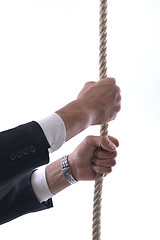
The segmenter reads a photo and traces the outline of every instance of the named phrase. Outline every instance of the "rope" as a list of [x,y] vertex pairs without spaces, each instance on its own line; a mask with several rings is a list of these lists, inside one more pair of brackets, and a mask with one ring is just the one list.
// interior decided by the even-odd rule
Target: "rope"
[[[107,77],[107,0],[100,0],[100,10],[99,29],[100,40],[99,53],[99,78],[100,80]],[[92,239],[95,240],[101,240],[101,208],[102,194],[103,178],[103,174],[101,174],[97,173],[96,176],[94,190],[94,195],[93,212],[93,216],[92,235]],[[101,126],[100,132],[101,136],[107,136],[108,134],[108,124],[105,124]]]

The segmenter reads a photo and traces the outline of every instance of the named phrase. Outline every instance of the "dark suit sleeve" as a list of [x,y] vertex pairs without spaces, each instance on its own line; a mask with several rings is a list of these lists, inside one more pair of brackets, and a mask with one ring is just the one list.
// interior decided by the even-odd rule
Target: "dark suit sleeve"
[[8,181],[22,174],[27,171],[31,170],[37,167],[48,163],[49,159],[48,148],[50,147],[42,129],[41,128],[38,123],[33,121],[33,122],[28,123],[6,131],[0,133],[0,184],[1,186]]
[[3,224],[16,218],[25,214],[38,211],[47,209],[53,207],[52,202],[52,198],[47,201],[40,204],[35,195],[32,188],[31,181],[31,172],[29,172],[5,185],[0,188],[0,224]]

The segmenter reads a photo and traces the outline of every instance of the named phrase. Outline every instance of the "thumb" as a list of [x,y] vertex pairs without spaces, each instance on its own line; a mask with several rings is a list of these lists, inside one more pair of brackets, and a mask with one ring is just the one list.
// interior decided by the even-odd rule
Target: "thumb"
[[106,150],[113,152],[116,150],[116,145],[107,137],[109,136],[102,136],[100,137],[102,149],[103,148]]

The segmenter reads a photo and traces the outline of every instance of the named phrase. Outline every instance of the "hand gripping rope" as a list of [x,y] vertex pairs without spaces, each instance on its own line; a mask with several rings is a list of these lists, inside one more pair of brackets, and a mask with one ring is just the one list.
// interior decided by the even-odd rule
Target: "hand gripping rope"
[[[107,0],[100,0],[100,9],[99,28],[100,45],[99,48],[99,78],[100,80],[107,77]],[[101,174],[97,173],[96,176],[94,190],[94,195],[93,212],[93,216],[92,235],[92,239],[95,240],[101,240],[101,208],[102,192],[103,178],[103,174]],[[105,124],[101,126],[100,133],[101,136],[107,136],[108,134],[108,124]]]

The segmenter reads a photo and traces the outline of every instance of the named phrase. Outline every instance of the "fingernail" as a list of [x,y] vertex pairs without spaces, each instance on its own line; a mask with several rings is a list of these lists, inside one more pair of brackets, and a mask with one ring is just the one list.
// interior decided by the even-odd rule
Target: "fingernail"
[[109,145],[112,150],[115,150],[116,148],[116,147],[113,143],[109,142]]

